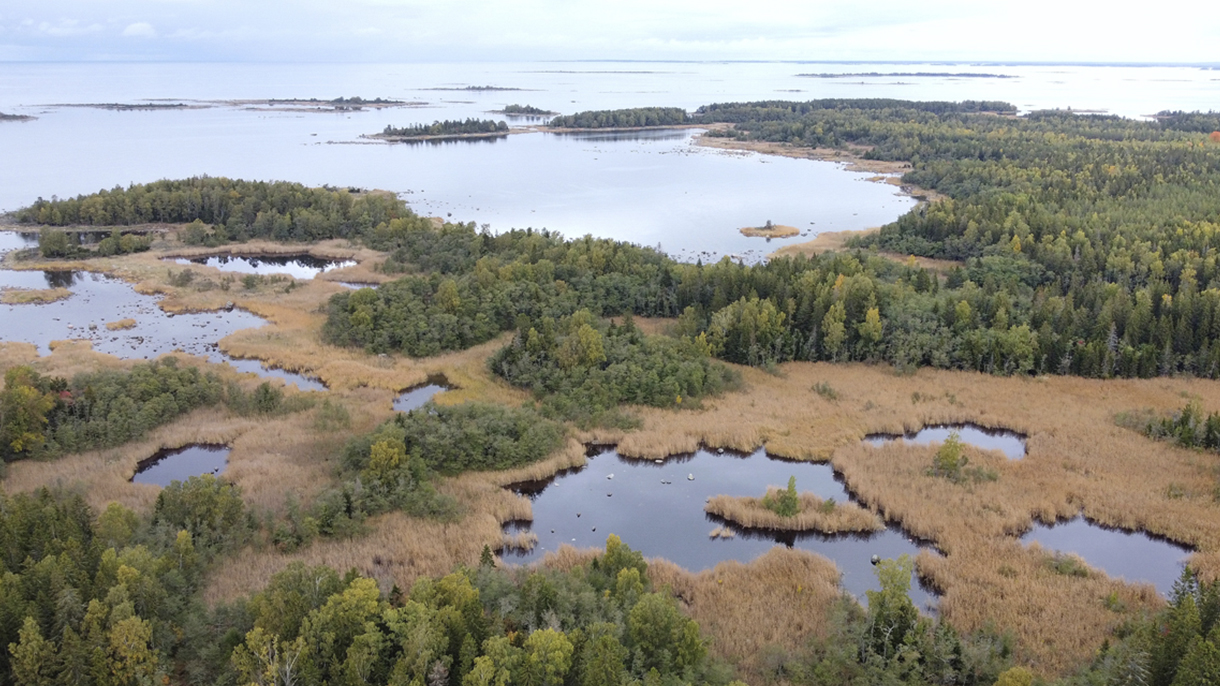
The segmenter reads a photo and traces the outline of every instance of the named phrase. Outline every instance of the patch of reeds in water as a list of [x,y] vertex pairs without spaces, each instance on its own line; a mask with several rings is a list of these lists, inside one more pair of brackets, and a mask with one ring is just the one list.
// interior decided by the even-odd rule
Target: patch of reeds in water
[[66,299],[71,297],[72,293],[69,289],[58,287],[56,288],[40,289],[5,288],[0,290],[0,303],[9,305],[24,304],[44,304]]
[[812,493],[800,493],[798,511],[794,516],[784,516],[768,508],[767,503],[778,497],[784,490],[773,486],[768,488],[767,495],[762,498],[717,495],[710,498],[704,506],[706,512],[748,529],[763,529],[785,531],[815,531],[827,534],[881,531],[885,524],[878,516],[851,502],[840,503],[824,500]]

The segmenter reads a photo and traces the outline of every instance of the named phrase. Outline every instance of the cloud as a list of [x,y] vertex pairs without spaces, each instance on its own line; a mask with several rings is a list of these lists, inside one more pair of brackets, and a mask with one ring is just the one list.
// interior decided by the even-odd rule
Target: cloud
[[138,37],[149,38],[154,37],[158,34],[155,29],[150,23],[144,22],[137,22],[129,25],[123,30],[122,35],[126,37]]
[[[70,37],[99,32],[103,29],[102,25],[97,23],[86,25],[75,19],[64,19],[54,23],[45,21],[38,23],[36,30],[38,34],[54,37]],[[33,23],[28,21],[27,26]]]

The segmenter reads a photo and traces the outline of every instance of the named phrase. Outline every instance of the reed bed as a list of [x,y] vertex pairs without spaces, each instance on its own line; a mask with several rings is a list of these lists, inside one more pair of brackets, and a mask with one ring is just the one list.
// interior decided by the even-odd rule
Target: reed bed
[[829,560],[810,552],[776,547],[748,564],[732,561],[724,562],[709,570],[693,573],[665,560],[651,559],[649,573],[655,588],[669,588],[674,592],[711,642],[711,650],[737,665],[748,684],[761,682],[770,656],[800,649],[812,637],[826,636],[834,601],[840,597],[839,572]]
[[537,544],[537,535],[529,531],[523,531],[513,534],[506,533],[502,535],[501,541],[499,549],[503,551],[512,550],[518,550],[527,552],[532,550]]
[[[1037,520],[1052,521],[1082,514],[1104,525],[1147,531],[1196,548],[1189,562],[1206,579],[1220,577],[1220,519],[1214,498],[1220,457],[1154,441],[1114,424],[1114,415],[1139,409],[1168,414],[1194,398],[1206,409],[1220,409],[1220,383],[1182,378],[1095,380],[1068,377],[1008,378],[926,369],[906,375],[876,366],[788,363],[771,373],[741,367],[742,389],[704,401],[699,409],[634,408],[642,427],[634,432],[598,429],[576,433],[578,440],[616,443],[622,455],[653,460],[707,446],[749,451],[765,444],[768,453],[789,459],[832,462],[862,507],[929,541],[943,554],[921,553],[917,571],[942,593],[941,615],[960,630],[991,625],[1014,633],[1019,659],[1054,677],[1091,658],[1113,626],[1164,603],[1149,586],[1124,583],[1095,570],[1084,576],[1059,574],[1047,562],[1049,553],[1016,539]],[[255,507],[276,510],[291,491],[303,498],[333,483],[335,457],[343,440],[389,417],[392,395],[439,372],[461,388],[439,395],[441,404],[476,399],[518,405],[529,396],[490,376],[484,361],[506,339],[426,360],[376,356],[320,344],[321,306],[337,286],[320,281],[304,282],[287,293],[271,288],[198,291],[168,285],[165,264],[149,253],[62,266],[119,272],[147,292],[163,292],[165,309],[216,309],[229,300],[271,320],[267,327],[239,332],[221,342],[226,351],[317,375],[331,387],[327,396],[351,412],[351,429],[330,436],[313,431],[307,414],[249,425],[206,410],[158,430],[140,443],[112,453],[71,456],[52,463],[13,463],[3,486],[10,491],[60,483],[81,486],[96,506],[112,500],[146,507],[152,492],[125,482],[136,462],[164,444],[223,439],[233,445],[229,471]],[[404,587],[421,574],[446,574],[456,563],[475,564],[484,545],[499,545],[504,521],[531,518],[529,501],[502,488],[509,482],[542,478],[583,462],[583,451],[573,443],[551,460],[514,472],[470,474],[439,481],[438,489],[457,498],[465,515],[449,524],[391,513],[369,521],[370,534],[349,540],[323,540],[289,556],[270,549],[245,549],[208,581],[208,600],[230,599],[258,588],[293,559],[353,568]],[[794,647],[821,631],[837,593],[835,567],[821,557],[775,549],[749,565],[726,564],[699,575],[654,560],[655,578],[678,591],[721,655],[754,666],[770,645]],[[927,425],[959,422],[1013,429],[1027,435],[1028,454],[1020,461],[967,447],[970,464],[996,473],[997,480],[959,483],[928,475],[935,447],[894,444],[874,448],[860,442],[869,432],[905,433]],[[86,342],[57,342],[52,355],[41,359],[32,345],[0,343],[0,367],[33,362],[42,372],[69,373],[126,364],[90,350]],[[571,566],[594,552],[563,549],[542,564]]]
[[126,330],[135,327],[137,323],[135,319],[131,318],[125,318],[115,321],[106,323],[105,326],[109,331]]
[[[768,453],[792,459],[830,461],[863,505],[935,545],[946,557],[921,556],[919,570],[943,590],[942,616],[960,629],[979,628],[991,617],[995,626],[1014,630],[1020,656],[1050,676],[1090,658],[1115,624],[1163,602],[1153,591],[1094,574],[1087,579],[1053,576],[1044,566],[1045,552],[1021,563],[1025,548],[1014,538],[1038,520],[1049,522],[1083,514],[1103,525],[1146,531],[1197,548],[1189,563],[1208,579],[1220,576],[1220,524],[1213,499],[1220,457],[1158,443],[1114,424],[1116,413],[1146,408],[1158,413],[1177,411],[1186,398],[1198,398],[1205,408],[1220,408],[1220,385],[1196,379],[1094,380],[1067,377],[1002,378],[926,369],[906,376],[872,365],[783,364],[776,375],[743,368],[744,391],[706,400],[700,411],[640,410],[644,428],[623,438],[618,449],[638,457],[660,457],[705,445],[748,450],[765,443]],[[914,431],[926,425],[963,422],[1010,429],[1026,434],[1028,455],[1012,461],[995,452],[966,447],[970,463],[998,474],[997,480],[958,484],[927,474],[936,448],[896,443],[876,448],[860,442],[869,433]],[[1031,573],[1013,578],[996,571],[1005,564]],[[1109,610],[1101,601],[1113,592],[1126,599]],[[819,383],[837,390],[833,400],[815,391]],[[1047,613],[1062,613],[1065,623],[1056,626]],[[1023,612],[1045,621],[1026,621]]]
[[312,565],[329,564],[337,569],[357,569],[378,579],[391,581],[406,589],[419,577],[448,574],[458,564],[476,565],[484,546],[533,548],[532,532],[522,532],[514,536],[505,536],[501,526],[510,521],[530,521],[533,517],[530,501],[502,487],[510,483],[547,478],[564,469],[582,466],[585,462],[583,446],[572,440],[567,446],[545,461],[513,470],[471,473],[441,480],[437,485],[439,491],[456,499],[464,513],[458,522],[441,522],[392,513],[368,521],[369,534],[347,539],[326,539],[288,555],[268,548],[248,548],[236,554],[226,574],[213,576],[204,592],[209,603],[234,599],[265,585],[273,575],[297,559]]
[[73,294],[69,289],[56,287],[58,288],[38,289],[8,288],[0,289],[0,303],[9,305],[22,304],[46,304],[69,298]]
[[748,529],[764,529],[784,531],[816,531],[828,534],[871,532],[885,529],[884,522],[875,514],[851,502],[826,504],[824,500],[812,493],[800,493],[799,498],[799,512],[795,515],[787,518],[767,508],[764,499],[775,499],[784,490],[771,485],[764,498],[717,495],[709,499],[703,508],[706,512]]

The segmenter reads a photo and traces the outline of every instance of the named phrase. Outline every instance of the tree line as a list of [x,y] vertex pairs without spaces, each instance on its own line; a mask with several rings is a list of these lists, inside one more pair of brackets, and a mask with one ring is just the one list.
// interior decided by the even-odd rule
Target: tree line
[[153,223],[188,224],[197,220],[201,223],[199,243],[217,244],[260,238],[282,241],[314,241],[335,238],[356,238],[379,224],[398,218],[425,219],[414,216],[402,201],[390,194],[352,192],[346,189],[311,188],[295,183],[233,180],[221,177],[195,177],[182,180],[165,180],[110,189],[66,199],[39,200],[15,213],[16,220],[22,224],[110,226],[124,226]]
[[610,110],[586,111],[570,115],[557,116],[549,122],[548,126],[556,128],[591,128],[647,127],[684,125],[692,122],[685,109],[670,107],[650,107]]
[[407,138],[441,136],[508,133],[509,127],[505,121],[468,119],[464,120],[452,120],[436,121],[431,124],[421,124],[399,127],[387,125],[380,135],[384,137]]
[[611,536],[602,555],[572,572],[494,569],[489,552],[480,567],[462,569],[442,578],[422,578],[409,589],[381,589],[373,578],[295,563],[276,575],[265,589],[229,604],[208,608],[197,595],[203,572],[249,535],[252,521],[236,489],[207,475],[164,488],[147,519],[115,503],[96,516],[79,495],[46,490],[13,496],[0,494],[0,645],[0,682],[19,684],[89,684],[95,686],[165,683],[177,678],[187,683],[479,685],[525,683],[544,685],[654,683],[658,684],[727,683],[731,669],[711,662],[699,626],[680,611],[671,595],[653,589],[642,556]]
[[121,445],[196,408],[224,403],[234,412],[245,415],[300,411],[312,405],[310,397],[297,395],[286,399],[282,390],[265,381],[249,393],[235,382],[224,383],[216,374],[188,366],[179,366],[176,358],[168,356],[149,363],[139,363],[126,370],[105,370],[81,373],[70,379],[43,375],[25,364],[6,370],[4,390],[0,391],[0,456],[7,462],[19,459],[43,457]]
[[717,394],[739,382],[736,374],[712,359],[705,339],[695,340],[643,335],[628,316],[621,326],[597,320],[587,309],[556,320],[546,316],[535,322],[523,317],[513,341],[497,353],[487,362],[493,371],[513,385],[530,389],[547,414],[583,425],[631,423],[617,410],[622,403],[661,407],[697,407],[702,396]]

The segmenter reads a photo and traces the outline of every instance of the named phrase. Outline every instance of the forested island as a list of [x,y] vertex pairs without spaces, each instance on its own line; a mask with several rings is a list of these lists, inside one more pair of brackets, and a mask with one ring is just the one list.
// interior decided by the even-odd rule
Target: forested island
[[[13,215],[22,227],[41,229],[41,249],[6,258],[15,267],[115,270],[162,294],[178,312],[238,306],[273,318],[265,328],[233,335],[225,350],[313,372],[328,390],[302,393],[179,353],[151,362],[109,360],[76,342],[60,342],[49,356],[19,345],[5,348],[0,430],[8,470],[0,515],[5,575],[0,586],[0,674],[7,683],[135,683],[720,684],[1016,684],[1213,684],[1220,641],[1214,465],[1192,447],[1215,450],[1220,375],[1220,273],[1215,257],[1220,201],[1220,113],[1161,112],[1152,122],[1050,111],[1014,116],[1011,103],[838,99],[592,112],[554,119],[564,128],[704,125],[724,141],[843,151],[864,159],[909,163],[903,182],[937,192],[936,198],[835,253],[775,257],[761,264],[683,262],[633,243],[530,229],[500,231],[420,217],[393,194],[205,177],[131,185],[68,199],[40,200]],[[543,481],[585,464],[585,444],[611,443],[647,465],[706,446],[767,452],[794,461],[828,461],[851,491],[852,503],[798,495],[796,484],[710,507],[751,527],[867,531],[886,524],[930,545],[914,559],[877,560],[878,588],[857,599],[843,594],[834,564],[802,551],[777,548],[747,565],[729,562],[697,574],[643,556],[613,535],[600,551],[564,549],[531,568],[504,565],[515,539],[501,526],[534,517],[527,500],[504,487]],[[1197,551],[1168,598],[1015,538],[1033,524],[1082,514],[1106,526],[1146,530]],[[161,257],[239,242],[263,249],[308,242],[355,253],[381,285],[350,290],[324,280],[263,283],[221,294],[199,264],[166,270]],[[861,445],[864,434],[968,421],[1009,425],[1031,438],[1028,457],[1016,462],[977,449]],[[150,452],[206,439],[233,445],[234,469],[150,491],[127,480]],[[390,400],[440,370],[455,388],[416,411],[390,413]],[[62,231],[88,225],[112,230],[107,249],[77,252]],[[912,571],[942,598],[938,617],[922,615],[910,598]],[[172,225],[155,247],[116,227]],[[936,258],[952,265],[936,271],[904,256]]]
[[494,111],[494,113],[512,116],[552,116],[558,113],[528,105],[511,104],[506,106],[502,110]]
[[464,121],[453,120],[437,121],[432,124],[421,124],[402,127],[387,125],[383,131],[369,137],[393,141],[426,140],[438,140],[460,138],[496,137],[507,135],[510,129],[505,121],[477,120],[472,118]]
[[23,115],[11,114],[0,112],[0,121],[30,121],[37,118],[29,115]]
[[620,110],[588,111],[556,117],[547,124],[552,128],[564,128],[587,129],[680,126],[692,123],[685,110],[678,108],[633,108]]

